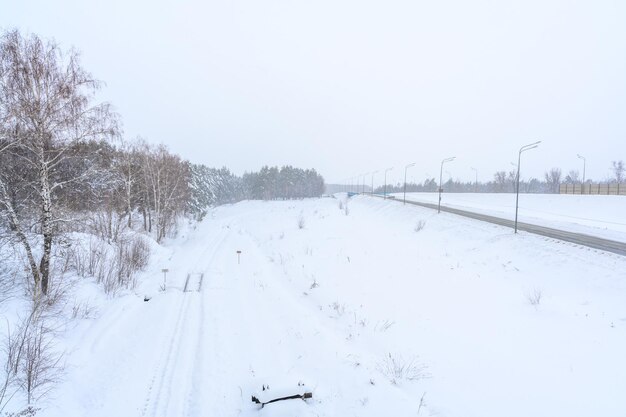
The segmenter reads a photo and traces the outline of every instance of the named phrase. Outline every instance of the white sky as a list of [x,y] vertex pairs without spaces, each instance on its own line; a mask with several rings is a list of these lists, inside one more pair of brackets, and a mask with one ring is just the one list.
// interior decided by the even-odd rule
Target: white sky
[[542,146],[523,155],[522,177],[542,177],[545,170],[556,165],[564,170],[583,169],[577,153],[587,156],[587,177],[604,180],[614,159],[626,159],[626,2],[622,0],[554,1],[515,1],[325,0],[303,1],[252,0],[240,1],[0,0],[0,27],[34,32],[82,50],[84,67],[107,84],[99,97],[112,102],[123,117],[126,138],[141,135],[151,142],[162,142],[187,159],[212,166],[226,166],[239,174],[265,164],[316,167],[330,183],[358,174],[395,165],[388,179],[399,182],[405,163],[416,162],[408,177],[421,181],[426,175],[437,176],[442,158],[456,155],[457,160],[445,168],[453,178],[473,179],[476,166],[481,180],[490,180],[496,170],[511,170],[520,146],[541,139]]

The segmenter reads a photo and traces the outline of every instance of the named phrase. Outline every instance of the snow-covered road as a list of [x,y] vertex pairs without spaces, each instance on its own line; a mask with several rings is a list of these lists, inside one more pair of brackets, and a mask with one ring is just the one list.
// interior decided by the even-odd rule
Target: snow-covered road
[[[430,210],[356,196],[345,208],[345,201],[327,199],[292,202],[248,202],[217,208],[194,230],[186,230],[155,258],[138,290],[102,304],[99,319],[81,322],[67,343],[69,348],[67,378],[42,416],[149,416],[416,416],[554,416],[619,415],[626,405],[619,393],[626,389],[626,351],[625,258],[525,234],[513,236],[508,229],[450,215],[434,216]],[[277,403],[260,410],[249,401],[252,394],[267,383],[277,395],[302,393],[301,382],[314,394],[308,403],[298,400]],[[188,275],[193,282],[203,276],[202,290],[183,291]],[[166,292],[160,291],[161,268],[169,268]],[[537,291],[542,297],[535,306],[528,299]]]
[[[626,243],[626,197],[614,195],[579,195],[557,194],[525,194],[520,194],[519,205],[519,221],[537,225],[619,241]],[[447,207],[466,210],[471,212],[489,215],[513,221],[515,214],[515,193],[443,193],[442,198],[442,205]],[[427,192],[406,194],[407,200],[412,201],[438,204],[438,194]],[[395,198],[402,199],[403,193],[395,193]]]

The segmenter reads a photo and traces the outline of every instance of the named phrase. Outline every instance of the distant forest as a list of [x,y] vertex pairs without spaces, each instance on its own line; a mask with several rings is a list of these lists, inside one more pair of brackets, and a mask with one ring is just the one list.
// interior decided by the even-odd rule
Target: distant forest
[[78,51],[64,51],[54,42],[13,30],[0,34],[0,242],[7,241],[21,245],[36,291],[47,293],[54,245],[60,244],[69,232],[84,232],[96,235],[108,242],[118,242],[125,231],[141,231],[159,241],[175,232],[180,216],[201,219],[212,206],[248,199],[296,199],[320,196],[324,190],[324,179],[313,169],[302,169],[289,166],[264,168],[238,176],[223,168],[211,168],[184,160],[161,145],[154,145],[140,139],[125,140],[121,128],[120,116],[113,111],[110,104],[96,102],[95,97],[102,84],[81,66]]

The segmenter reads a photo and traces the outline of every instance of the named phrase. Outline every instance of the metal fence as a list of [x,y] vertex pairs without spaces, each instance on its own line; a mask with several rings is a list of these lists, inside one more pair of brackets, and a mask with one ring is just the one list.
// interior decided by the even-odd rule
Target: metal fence
[[560,194],[574,194],[597,195],[626,195],[626,183],[601,183],[595,184],[591,183],[579,184],[560,184],[559,191]]

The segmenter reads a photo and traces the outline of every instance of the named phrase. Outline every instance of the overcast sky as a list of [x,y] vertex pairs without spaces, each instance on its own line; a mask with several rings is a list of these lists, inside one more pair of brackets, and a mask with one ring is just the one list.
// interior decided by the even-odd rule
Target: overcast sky
[[612,159],[626,159],[626,0],[501,1],[341,0],[284,1],[270,0],[223,1],[41,0],[0,1],[0,28],[17,28],[55,39],[65,47],[74,46],[82,52],[84,67],[106,83],[99,98],[112,102],[123,118],[126,138],[141,136],[153,143],[161,142],[185,158],[212,166],[226,166],[239,174],[266,164],[316,168],[330,182],[392,166],[391,181],[400,181],[405,163],[417,162],[408,179],[438,176],[440,160],[451,155],[458,158],[444,169],[444,176],[472,180],[477,167],[480,180],[490,180],[496,170],[512,170],[520,145],[542,139],[541,147],[523,154],[522,178],[539,177],[552,166],[583,171],[577,152],[587,157],[587,177],[606,179]]

